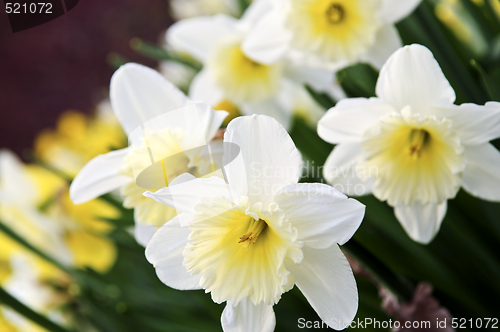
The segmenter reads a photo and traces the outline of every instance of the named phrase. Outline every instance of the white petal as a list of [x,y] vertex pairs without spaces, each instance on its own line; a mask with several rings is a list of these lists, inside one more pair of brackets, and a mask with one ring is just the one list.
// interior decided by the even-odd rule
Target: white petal
[[414,11],[417,6],[419,5],[422,0],[382,0],[381,3],[382,7],[381,8],[381,17],[385,22],[390,23],[394,23],[400,21]]
[[189,92],[189,97],[194,101],[202,101],[212,106],[216,106],[217,105],[224,100],[224,94],[222,90],[218,87],[213,76],[209,70],[202,70],[193,80],[190,87]]
[[330,247],[333,243],[343,244],[348,241],[359,227],[363,218],[365,211],[365,206],[356,200],[348,198],[337,190],[330,186],[317,183],[302,183],[288,186],[284,188],[276,194],[275,201],[285,213],[285,217],[298,231],[299,240],[304,241],[305,245],[318,249],[324,249]]
[[447,201],[439,205],[433,204],[422,205],[417,203],[410,206],[397,206],[394,210],[396,216],[407,233],[414,241],[424,244],[430,243],[439,231],[443,219],[447,210]]
[[500,201],[500,153],[494,146],[488,143],[477,146],[466,148],[467,165],[463,173],[463,187],[472,194],[483,199],[493,201]]
[[177,50],[188,53],[200,61],[205,62],[212,51],[219,41],[234,35],[238,28],[238,20],[232,17],[222,14],[211,17],[197,17],[185,19],[174,23],[167,31],[166,37],[167,43]]
[[245,11],[243,15],[240,20],[240,23],[244,24],[248,27],[252,27],[256,23],[273,8],[271,1],[267,0],[253,0],[250,5]]
[[398,32],[396,28],[392,25],[385,25],[379,29],[376,36],[376,40],[372,47],[368,50],[363,58],[365,60],[379,70],[383,66],[392,54],[402,47],[402,42]]
[[356,314],[358,307],[358,294],[355,280],[349,263],[342,252],[336,244],[331,247],[324,250],[313,249],[306,246],[303,248],[304,258],[301,264],[297,266],[286,266],[296,278],[296,284],[301,291],[322,320],[332,328],[337,330],[341,330],[353,320]]
[[279,122],[283,126],[288,130],[291,126],[293,110],[292,104],[292,100],[288,94],[288,100],[283,102],[279,97],[272,98],[260,103],[248,103],[242,104],[240,108],[243,114],[251,116],[252,114],[266,115],[273,118]]
[[24,170],[24,166],[17,156],[9,150],[1,149],[0,152],[0,188],[2,192],[2,199],[13,201],[17,204],[24,201],[35,204],[36,198],[36,189],[27,176],[23,171]]
[[[217,132],[220,128],[222,123],[229,113],[226,111],[214,111],[212,107],[206,104],[202,103],[195,103],[197,108],[198,118],[202,126],[205,139],[207,144],[212,141],[213,138]],[[190,132],[189,134],[191,135],[195,134]]]
[[96,157],[87,163],[79,172],[71,184],[70,189],[70,197],[74,204],[81,204],[112,191],[133,180],[133,179],[123,173],[127,160],[128,148],[110,152]]
[[496,102],[487,102],[484,106],[472,104],[463,104],[459,106],[451,105],[447,107],[436,108],[434,111],[436,116],[450,118],[453,122],[454,130],[458,133],[461,143],[467,145],[479,145],[500,137],[500,103]]
[[158,230],[149,242],[146,248],[146,257],[150,263],[154,265],[157,274],[160,280],[165,284],[170,287],[182,290],[201,289],[199,284],[201,275],[191,275],[183,265],[183,252],[188,240],[190,232],[189,228],[180,226],[178,216],[168,222]]
[[129,134],[145,122],[165,113],[183,107],[188,101],[187,97],[176,87],[165,79],[161,74],[154,70],[138,64],[129,63],[119,68],[114,74],[111,80],[110,91],[110,95],[111,103],[116,115],[125,131]]
[[239,303],[235,308],[229,301],[226,305],[221,317],[221,321],[224,332],[273,332],[276,324],[275,315],[272,306],[270,305],[261,304],[256,306],[247,298],[239,302]]
[[288,63],[286,67],[286,75],[294,81],[307,84],[317,91],[327,91],[331,88],[335,81],[335,73],[329,70],[326,70],[321,68],[305,66],[301,65],[297,65],[293,63]]
[[430,105],[452,104],[455,100],[455,93],[432,54],[426,47],[415,44],[400,49],[393,54],[381,70],[376,88],[376,93],[378,97],[394,106],[398,111],[402,110],[405,106],[411,106],[412,112],[424,114],[428,113]]
[[367,129],[377,123],[380,117],[384,115],[396,111],[391,106],[377,98],[372,98],[368,99],[362,98],[351,98],[342,100],[334,107],[330,109],[318,123],[318,135],[324,140],[330,143],[353,142],[359,142]]
[[285,23],[287,12],[285,8],[277,6],[272,10],[259,21],[246,36],[242,45],[242,49],[247,56],[258,62],[265,64],[272,64],[283,58],[289,49],[292,35],[285,27]]
[[195,206],[200,203],[203,198],[212,198],[221,197],[229,198],[229,189],[226,183],[223,179],[214,176],[210,178],[193,178],[190,180],[180,183],[174,183],[177,178],[173,181],[169,187],[165,187],[155,192],[146,191],[143,195],[151,198],[160,203],[166,204],[180,212],[184,212],[187,214],[196,215]]
[[336,189],[348,195],[355,196],[362,196],[371,193],[374,182],[377,175],[377,168],[371,169],[359,168],[358,163],[362,158],[363,147],[359,144],[355,143],[342,143],[337,145],[327,159],[323,169],[323,175],[329,184],[330,184]]
[[157,226],[144,224],[139,222],[136,222],[134,228],[134,236],[137,242],[144,247],[146,247],[153,236],[157,230]]
[[224,142],[234,143],[240,147],[242,156],[245,163],[245,169],[244,173],[226,169],[226,177],[231,187],[233,181],[237,183],[243,181],[247,183],[249,202],[250,206],[260,201],[265,206],[271,203],[275,193],[287,185],[297,183],[300,175],[301,156],[288,133],[276,120],[271,117],[260,115],[235,118],[228,126],[224,138]]

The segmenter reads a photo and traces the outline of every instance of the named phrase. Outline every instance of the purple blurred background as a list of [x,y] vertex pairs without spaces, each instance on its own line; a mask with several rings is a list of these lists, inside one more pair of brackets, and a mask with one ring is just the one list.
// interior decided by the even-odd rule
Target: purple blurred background
[[80,0],[79,4],[65,15],[45,24],[17,33],[12,33],[6,13],[0,13],[0,113],[2,117],[0,121],[0,148],[10,148],[19,155],[27,148],[31,148],[36,134],[45,127],[54,127],[59,114],[69,109],[90,113],[98,102],[108,95],[109,81],[114,70],[107,62],[108,55],[112,52],[125,56],[128,60],[142,63],[154,67],[157,63],[139,55],[129,47],[130,38],[137,37],[155,43],[159,41],[162,33],[171,23],[167,0]]

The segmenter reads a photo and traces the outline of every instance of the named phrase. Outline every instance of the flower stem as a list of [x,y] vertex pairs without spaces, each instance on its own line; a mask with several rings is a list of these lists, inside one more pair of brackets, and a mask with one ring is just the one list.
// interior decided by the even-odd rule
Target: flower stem
[[431,5],[425,2],[417,8],[414,14],[418,21],[420,29],[424,32],[426,36],[433,44],[433,50],[440,52],[436,55],[442,68],[445,69],[446,75],[450,78],[459,86],[463,93],[467,95],[467,102],[473,102],[479,104],[483,104],[488,99],[475,82],[474,78],[467,69],[467,65],[463,62],[458,53],[454,50],[453,46],[446,37],[439,23],[433,14]]
[[35,323],[49,331],[54,332],[69,332],[68,330],[58,325],[44,316],[34,311],[19,301],[7,292],[0,286],[0,303],[4,304]]
[[72,271],[67,267],[63,265],[59,262],[41,251],[29,243],[15,232],[8,227],[5,223],[0,220],[0,231],[4,233],[12,239],[30,251],[34,253],[43,259],[49,262],[60,269],[67,273],[71,274]]

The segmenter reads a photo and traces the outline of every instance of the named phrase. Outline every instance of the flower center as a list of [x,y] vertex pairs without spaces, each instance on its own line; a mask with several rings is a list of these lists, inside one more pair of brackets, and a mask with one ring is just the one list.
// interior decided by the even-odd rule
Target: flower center
[[224,93],[224,98],[235,103],[258,102],[265,100],[273,95],[279,90],[282,73],[282,65],[279,63],[268,65],[256,62],[251,59],[242,51],[240,42],[224,43],[215,49],[207,65],[213,76],[215,82]]
[[239,238],[241,240],[237,243],[242,243],[248,246],[251,244],[255,244],[256,240],[263,230],[267,227],[267,223],[263,220],[262,219],[256,220],[254,218],[251,222],[247,233],[246,233]]
[[242,299],[249,297],[255,306],[263,302],[270,305],[277,302],[283,293],[289,290],[293,285],[293,278],[289,278],[290,274],[285,265],[285,260],[299,264],[303,257],[301,244],[296,241],[297,236],[296,231],[284,217],[284,212],[275,205],[270,206],[268,210],[263,212],[260,207],[250,208],[245,200],[241,205],[235,207],[224,199],[216,198],[211,201],[207,201],[199,204],[196,209],[203,220],[189,225],[191,232],[188,243],[183,252],[184,259],[183,264],[188,271],[193,274],[201,274],[200,284],[206,292],[210,292],[214,301],[220,303],[228,300],[236,304]]
[[374,44],[376,35],[381,23],[377,15],[380,7],[379,1],[375,0],[290,0],[291,6],[286,22],[286,27],[292,31],[292,46],[298,50],[312,55],[324,61],[333,62],[348,60],[353,61]]
[[344,9],[341,4],[336,3],[332,3],[326,12],[327,20],[328,18],[329,23],[333,24],[337,24],[344,20],[345,13]]
[[451,121],[420,114],[412,114],[410,109],[405,109],[400,113],[389,114],[379,120],[381,121],[367,132],[363,144],[366,161],[362,165],[365,169],[376,170],[375,183],[373,189],[374,195],[381,200],[387,200],[390,205],[395,206],[402,205],[440,203],[456,194],[461,183],[461,172],[465,166],[463,148],[457,135],[453,130]]
[[430,144],[431,135],[430,137],[430,135],[426,130],[422,129],[412,129],[409,136],[410,144],[410,149],[409,147],[410,154],[413,158],[414,159],[420,158],[421,156],[422,151],[426,146]]

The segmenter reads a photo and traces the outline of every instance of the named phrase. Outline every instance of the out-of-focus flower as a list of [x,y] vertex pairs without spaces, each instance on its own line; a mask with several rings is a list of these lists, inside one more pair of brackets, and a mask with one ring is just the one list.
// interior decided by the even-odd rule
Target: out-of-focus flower
[[454,105],[455,94],[430,51],[421,45],[411,45],[398,50],[382,68],[376,89],[377,97],[368,99],[360,98],[343,100],[328,112],[318,124],[318,133],[324,140],[337,145],[325,163],[324,174],[327,181],[345,193],[359,195],[372,192],[378,199],[386,201],[395,208],[395,214],[410,237],[418,242],[429,243],[437,233],[447,209],[447,200],[454,197],[461,186],[470,193],[484,199],[496,201],[500,200],[500,154],[489,141],[500,136],[500,104],[493,102],[480,106],[473,104]]
[[[77,259],[79,250],[72,249],[65,237],[69,234],[77,235],[76,230],[66,231],[71,224],[61,223],[47,213],[47,198],[52,189],[35,181],[34,174],[40,171],[36,166],[24,166],[11,152],[1,150],[0,155],[0,221],[21,237],[38,249],[47,254],[64,265],[79,267],[87,266],[94,267],[93,262],[103,260],[98,256],[109,257],[108,252],[100,250],[103,246],[93,249],[98,250],[98,254],[81,264]],[[69,305],[75,294],[71,295],[69,289],[74,284],[66,273],[35,255],[3,233],[0,233],[0,284],[14,297],[33,309],[47,315],[56,322],[66,325],[70,323],[70,319],[65,313],[65,307]],[[0,326],[6,331],[45,331],[15,312],[6,308],[2,308],[1,313]],[[60,186],[66,182],[49,173],[39,173],[44,181],[54,183],[49,187]],[[115,259],[114,254],[104,267],[108,269]],[[89,246],[80,248],[80,252],[89,252]],[[95,269],[102,271],[102,264]],[[115,252],[113,247],[107,251]],[[85,245],[96,245],[90,242]]]
[[48,254],[65,265],[79,268],[90,267],[99,272],[105,272],[114,264],[116,257],[116,249],[112,241],[106,238],[106,234],[111,230],[111,226],[99,218],[118,218],[120,213],[117,209],[106,202],[94,200],[76,208],[69,199],[68,186],[66,182],[50,172],[35,165],[24,166],[11,152],[3,151],[0,154],[0,200],[2,207],[0,211],[0,220],[15,232],[37,248]]
[[285,55],[290,54],[298,62],[310,65],[324,67],[336,70],[356,62],[365,61],[379,69],[390,55],[401,46],[400,38],[394,24],[411,13],[420,2],[420,0],[310,0],[273,0],[273,6],[256,25],[244,46],[245,51],[253,59],[265,64],[273,63]]
[[380,288],[380,295],[383,300],[382,307],[389,315],[397,317],[401,327],[398,329],[393,329],[393,331],[409,332],[414,331],[421,331],[423,328],[406,328],[405,322],[430,322],[430,328],[425,331],[439,331],[450,332],[454,331],[450,323],[446,324],[446,328],[437,326],[437,321],[441,322],[445,321],[450,322],[452,317],[447,309],[440,306],[436,299],[432,297],[433,288],[430,284],[424,283],[419,283],[414,293],[411,303],[399,303],[396,297],[384,288]]
[[[156,71],[137,64],[127,64],[119,69],[112,77],[110,91],[110,96],[113,109],[123,128],[128,135],[131,143],[129,147],[98,156],[86,164],[71,184],[70,193],[71,200],[76,204],[84,203],[105,193],[121,188],[125,208],[133,208],[136,222],[135,233],[138,242],[145,245],[157,229],[176,215],[175,209],[165,206],[143,196],[142,193],[147,190],[137,184],[138,170],[143,171],[152,164],[152,160],[160,161],[169,155],[168,165],[162,164],[165,179],[158,182],[149,182],[152,189],[158,189],[174,180],[180,174],[187,172],[206,175],[207,159],[196,153],[192,154],[186,152],[186,147],[198,136],[208,143],[212,140],[227,114],[225,111],[215,111],[205,104],[194,104],[178,89]],[[174,122],[156,120],[162,116],[167,116],[173,110],[190,105],[199,121],[194,118]]]
[[171,11],[174,19],[178,20],[198,16],[203,16],[219,14],[220,13],[234,16],[238,16],[240,10],[238,0],[172,0],[170,3]]
[[71,264],[71,254],[64,243],[62,230],[60,226],[51,219],[39,211],[38,207],[42,204],[41,194],[40,192],[30,177],[28,168],[21,163],[14,154],[5,150],[0,150],[0,201],[1,205],[0,214],[0,220],[11,229],[37,248],[47,253],[64,264]]
[[439,0],[435,8],[436,16],[454,33],[457,38],[470,47],[471,50],[478,56],[484,56],[489,50],[489,46],[482,33],[480,28],[475,20],[459,1],[453,0]]
[[177,61],[170,60],[161,62],[159,68],[160,73],[169,81],[175,85],[180,89],[184,91],[188,91],[192,80],[197,73],[194,69],[184,64]]
[[348,241],[359,226],[364,214],[364,205],[323,184],[299,184],[301,157],[285,129],[275,120],[267,116],[252,115],[237,118],[228,125],[223,143],[238,145],[237,151],[227,151],[224,157],[235,161],[224,166],[224,173],[228,182],[221,178],[195,179],[144,194],[160,202],[174,206],[182,213],[159,229],[146,248],[146,256],[155,267],[159,278],[168,286],[179,289],[205,289],[216,303],[228,301],[221,318],[224,331],[272,331],[276,325],[272,305],[277,303],[283,294],[296,284],[322,319],[334,329],[343,329],[354,318],[358,305],[356,284],[348,262],[338,246]]
[[62,114],[58,121],[56,130],[46,129],[39,134],[35,141],[35,152],[37,156],[50,165],[70,176],[75,176],[80,169],[91,159],[100,154],[108,152],[112,150],[124,147],[126,143],[126,138],[118,122],[114,117],[108,101],[104,101],[97,107],[97,111],[95,117],[89,118],[83,114],[73,111],[68,111]]
[[[11,257],[11,262],[12,272],[9,278],[2,283],[2,287],[14,297],[18,300],[32,309],[47,316],[53,321],[61,325],[66,326],[71,325],[71,317],[68,308],[70,306],[78,286],[72,282],[69,276],[57,268],[21,248],[16,248]],[[5,324],[8,324],[13,332],[42,332],[46,330],[36,325],[28,319],[9,308],[2,308],[0,315],[3,315]]]
[[[167,32],[167,42],[174,48],[188,53],[204,64],[204,68],[193,80],[189,94],[192,99],[205,101],[217,109],[230,102],[243,115],[262,114],[272,116],[285,126],[289,127],[292,114],[299,110],[303,112],[319,107],[306,91],[304,85],[308,84],[318,91],[327,91],[333,86],[334,72],[295,64],[285,58],[264,63],[253,60],[246,52],[245,45],[249,40],[249,33],[257,21],[271,9],[271,3],[266,0],[257,0],[248,8],[241,20],[224,15],[193,18],[180,21],[171,26]],[[309,106],[302,108],[305,99]]]

